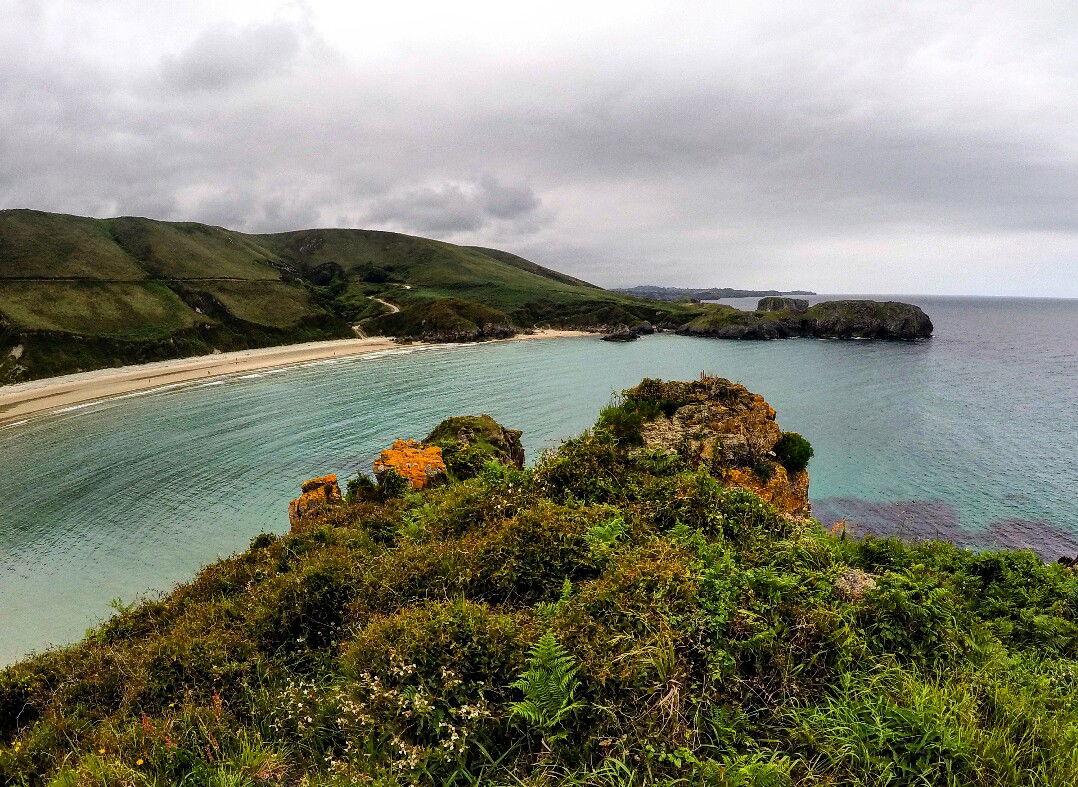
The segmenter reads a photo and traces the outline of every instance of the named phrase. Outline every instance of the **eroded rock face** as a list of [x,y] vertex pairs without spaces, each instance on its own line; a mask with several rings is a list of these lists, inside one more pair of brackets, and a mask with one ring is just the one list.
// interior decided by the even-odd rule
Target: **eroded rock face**
[[291,528],[295,530],[300,524],[303,518],[314,511],[339,504],[343,502],[336,474],[330,474],[306,481],[301,486],[301,496],[289,503],[289,516]]
[[809,478],[806,470],[791,472],[774,455],[773,450],[782,433],[775,419],[775,410],[758,394],[750,392],[743,386],[721,378],[705,376],[694,382],[666,382],[659,380],[645,380],[635,388],[626,391],[626,398],[652,402],[660,414],[641,424],[641,435],[645,449],[673,451],[687,459],[692,465],[705,467],[724,483],[749,489],[781,511],[794,516],[808,516],[810,512],[808,493]]
[[437,446],[428,446],[413,439],[395,441],[391,448],[382,451],[380,457],[374,464],[374,472],[380,483],[386,474],[392,470],[396,472],[408,481],[413,489],[421,489],[434,486],[445,481],[447,477],[447,468],[442,455],[442,449]]
[[518,469],[523,468],[525,459],[520,430],[506,429],[488,414],[476,416],[454,416],[443,421],[423,440],[423,445],[440,448],[448,472],[458,479],[474,477],[487,461],[496,461]]

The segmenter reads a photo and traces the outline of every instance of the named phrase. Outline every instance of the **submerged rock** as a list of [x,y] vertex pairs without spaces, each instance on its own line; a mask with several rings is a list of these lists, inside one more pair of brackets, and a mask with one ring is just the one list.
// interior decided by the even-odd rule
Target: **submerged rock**
[[809,477],[806,469],[785,467],[773,450],[783,434],[775,419],[776,412],[760,395],[751,392],[743,386],[722,378],[702,376],[700,380],[689,382],[668,382],[650,379],[625,392],[626,400],[644,404],[655,414],[641,424],[641,438],[645,449],[676,452],[694,466],[704,467],[726,484],[749,489],[785,513],[795,516],[808,516],[810,512],[808,496]]
[[487,461],[496,461],[518,469],[523,468],[525,459],[520,430],[506,429],[488,414],[476,416],[457,416],[443,420],[424,440],[422,444],[439,448],[447,470],[455,479],[475,477]]
[[422,489],[440,484],[447,479],[447,468],[443,459],[441,447],[427,445],[413,439],[395,441],[391,448],[382,451],[380,457],[374,464],[374,474],[381,484],[387,472],[394,471],[409,482],[413,489]]
[[291,528],[295,530],[303,518],[314,511],[337,505],[343,502],[336,474],[328,475],[305,481],[301,486],[301,496],[289,503],[289,517]]

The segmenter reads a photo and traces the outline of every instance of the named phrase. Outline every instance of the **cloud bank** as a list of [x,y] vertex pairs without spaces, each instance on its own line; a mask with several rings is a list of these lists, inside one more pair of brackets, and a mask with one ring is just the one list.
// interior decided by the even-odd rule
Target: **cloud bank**
[[851,4],[664,3],[439,4],[402,2],[378,11],[359,4],[61,2],[0,0],[0,69],[0,205],[96,215],[134,214],[205,221],[251,231],[276,231],[316,225],[384,228],[503,248],[607,286],[645,283],[806,288],[824,292],[859,292],[1078,295],[1078,6],[1059,2]]

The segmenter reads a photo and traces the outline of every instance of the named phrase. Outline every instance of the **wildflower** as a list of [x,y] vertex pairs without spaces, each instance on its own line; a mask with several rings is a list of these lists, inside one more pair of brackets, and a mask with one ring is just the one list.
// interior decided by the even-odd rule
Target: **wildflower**
[[141,766],[145,763],[144,762],[143,758],[138,758],[136,761],[136,766]]
[[21,747],[21,742],[15,742],[13,746],[13,751],[16,752],[20,751]]
[[104,748],[99,748],[98,753],[99,755],[103,755],[106,753],[106,749]]

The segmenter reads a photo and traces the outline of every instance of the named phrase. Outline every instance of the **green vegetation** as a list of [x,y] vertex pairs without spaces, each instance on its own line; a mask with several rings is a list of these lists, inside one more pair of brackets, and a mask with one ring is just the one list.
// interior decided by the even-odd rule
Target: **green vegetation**
[[661,303],[604,290],[502,251],[462,246],[393,233],[362,230],[308,230],[268,235],[251,235],[200,224],[163,222],[131,217],[102,220],[24,210],[0,210],[0,384],[86,369],[224,350],[354,336],[356,332],[441,341],[471,340],[506,336],[536,327],[591,328],[652,323],[676,326],[699,312],[693,305]]
[[[825,531],[816,521],[786,518],[745,490],[724,487],[703,469],[691,469],[675,456],[650,454],[617,439],[618,421],[610,418],[525,470],[490,462],[473,478],[395,497],[359,494],[286,536],[259,535],[246,552],[206,567],[193,582],[160,599],[125,607],[78,645],[42,654],[0,672],[0,783],[20,785],[644,785],[1074,785],[1078,771],[1078,573],[1025,552],[973,552],[944,543],[850,538]],[[653,401],[653,414],[678,403]],[[635,397],[646,402],[651,387],[644,383]]]
[[798,433],[794,432],[784,432],[779,439],[773,449],[780,463],[789,471],[796,472],[806,469],[813,454],[813,449],[808,440]]
[[454,480],[462,480],[478,476],[491,461],[518,467],[523,467],[524,453],[520,441],[520,431],[506,429],[496,422],[489,414],[478,416],[456,416],[443,420],[423,441],[424,445],[440,447],[450,478]]
[[209,322],[205,318],[188,308],[177,294],[162,284],[153,282],[109,283],[85,281],[55,283],[39,281],[0,281],[0,312],[6,316],[11,327],[18,331],[45,331],[75,335],[133,340],[138,339],[165,338],[173,333]]

